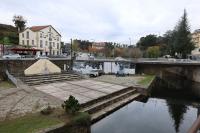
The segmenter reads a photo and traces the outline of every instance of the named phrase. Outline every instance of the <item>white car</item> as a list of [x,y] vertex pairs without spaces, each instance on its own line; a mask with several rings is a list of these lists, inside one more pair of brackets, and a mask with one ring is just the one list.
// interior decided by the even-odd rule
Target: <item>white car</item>
[[90,77],[95,77],[99,76],[99,70],[90,70],[88,74]]
[[21,56],[18,54],[7,54],[9,55],[5,55],[4,54],[3,59],[21,59]]
[[50,58],[45,55],[38,55],[34,58],[37,59],[48,59]]

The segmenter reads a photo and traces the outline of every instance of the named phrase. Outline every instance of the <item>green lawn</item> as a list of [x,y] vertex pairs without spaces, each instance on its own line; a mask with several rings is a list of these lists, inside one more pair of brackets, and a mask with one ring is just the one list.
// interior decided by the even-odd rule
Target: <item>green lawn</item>
[[40,129],[47,128],[47,127],[61,123],[62,121],[55,117],[50,116],[46,116],[38,114],[33,114],[35,115],[30,115],[19,118],[13,120],[5,121],[0,123],[0,133],[32,133],[39,130]]
[[7,89],[15,87],[11,82],[7,81],[0,81],[0,89]]
[[148,86],[154,78],[156,76],[152,75],[145,75],[143,79],[138,82],[138,84],[145,86]]

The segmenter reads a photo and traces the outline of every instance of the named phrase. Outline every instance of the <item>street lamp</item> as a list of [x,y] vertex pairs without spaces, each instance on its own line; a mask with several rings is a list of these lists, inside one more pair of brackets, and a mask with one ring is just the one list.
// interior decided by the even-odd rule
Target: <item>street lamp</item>
[[71,53],[70,51],[71,59],[71,69],[72,71],[73,63],[72,53],[73,51],[72,46],[73,40],[71,38],[71,48],[70,46]]

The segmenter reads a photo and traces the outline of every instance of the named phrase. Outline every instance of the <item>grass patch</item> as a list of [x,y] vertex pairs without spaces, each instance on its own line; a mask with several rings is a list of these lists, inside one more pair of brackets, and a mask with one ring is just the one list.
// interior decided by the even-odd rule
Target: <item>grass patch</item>
[[12,82],[6,81],[0,81],[0,89],[7,89],[15,87],[16,86],[11,83]]
[[145,75],[143,79],[138,82],[138,84],[145,86],[148,86],[154,78],[156,76],[152,75]]
[[38,114],[32,114],[34,115],[29,115],[19,118],[12,120],[5,121],[0,123],[0,133],[32,133],[39,130],[40,129],[46,128],[50,126],[58,124],[62,122],[61,120],[55,117],[50,116],[46,116]]
[[79,127],[82,127],[90,125],[90,116],[88,113],[82,112],[77,112],[77,113],[72,115],[72,114],[65,113],[64,110],[59,109],[55,109],[53,113],[49,115],[43,115],[39,113],[26,115],[26,116],[18,118],[12,120],[8,120],[1,122],[0,123],[0,133],[34,133],[42,129],[48,128],[55,125],[63,123],[64,123],[68,126],[64,129],[70,133],[71,133],[72,130],[76,131]]

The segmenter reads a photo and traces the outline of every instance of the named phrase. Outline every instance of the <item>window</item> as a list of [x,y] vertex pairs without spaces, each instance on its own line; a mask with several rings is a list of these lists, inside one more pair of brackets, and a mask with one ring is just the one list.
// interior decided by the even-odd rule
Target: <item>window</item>
[[52,41],[51,34],[49,34],[49,41]]
[[59,51],[57,51],[57,55],[59,55]]
[[49,48],[52,49],[52,44],[53,43],[49,42]]
[[53,55],[55,55],[55,51],[53,49]]
[[45,43],[46,47],[48,44],[47,40]]
[[40,33],[40,38],[42,38],[42,33]]
[[34,40],[32,40],[32,45],[34,45]]
[[22,33],[22,38],[24,38],[24,33]]
[[57,37],[57,41],[59,41],[59,37]]
[[49,32],[51,32],[51,28],[49,28]]
[[27,40],[27,44],[29,47],[29,40]]
[[44,41],[40,40],[40,45],[41,49],[43,46],[43,42]]
[[24,40],[22,40],[22,45],[24,45]]
[[57,43],[57,49],[59,49],[59,43]]
[[29,31],[27,31],[26,36],[27,39],[29,39]]
[[53,47],[55,47],[55,42],[53,42]]

